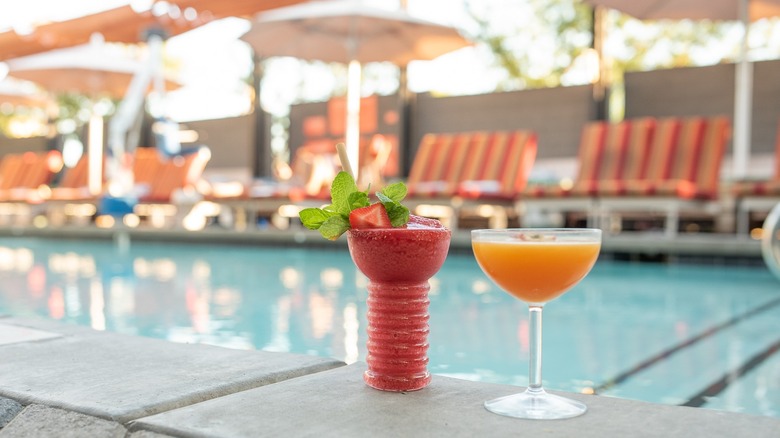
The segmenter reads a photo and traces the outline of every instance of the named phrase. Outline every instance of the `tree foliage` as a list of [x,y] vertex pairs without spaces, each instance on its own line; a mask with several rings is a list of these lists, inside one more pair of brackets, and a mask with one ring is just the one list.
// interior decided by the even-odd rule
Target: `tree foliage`
[[[526,11],[532,15],[531,20],[519,20],[524,24],[510,31],[493,27],[495,14],[501,13],[500,6],[493,9],[485,8],[483,2],[472,0],[465,3],[467,11],[477,30],[473,38],[488,48],[492,55],[494,64],[506,72],[506,79],[497,86],[498,90],[546,87],[561,85],[563,76],[576,65],[576,60],[593,49],[594,14],[592,6],[578,0],[528,0]],[[712,48],[718,43],[722,43],[729,32],[733,31],[735,24],[704,21],[662,21],[646,23],[616,11],[609,11],[604,17],[608,43],[603,54],[609,62],[612,78],[619,81],[624,71],[644,70],[708,64],[733,60],[737,50],[733,47],[727,50]],[[540,54],[537,46],[544,46],[546,50]],[[556,42],[552,45],[547,43],[551,37]]]

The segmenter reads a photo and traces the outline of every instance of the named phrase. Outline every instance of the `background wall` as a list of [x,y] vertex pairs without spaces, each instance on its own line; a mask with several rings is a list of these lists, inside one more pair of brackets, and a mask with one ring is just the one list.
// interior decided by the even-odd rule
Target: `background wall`
[[576,156],[582,125],[595,117],[595,105],[592,98],[592,86],[575,86],[478,95],[436,98],[428,94],[419,95],[412,113],[412,127],[411,144],[413,153],[425,133],[441,133],[477,130],[500,130],[529,129],[537,132],[539,144],[538,159]]
[[247,182],[251,180],[253,170],[256,166],[255,162],[258,158],[255,152],[255,120],[254,113],[238,117],[221,119],[187,122],[184,126],[198,132],[199,138],[198,143],[205,144],[211,149],[212,157],[206,169],[206,175],[211,178],[220,179],[239,179]]
[[49,140],[44,137],[37,137],[22,139],[10,139],[0,134],[0,157],[8,154],[29,151],[44,151],[48,149]]
[[[626,117],[660,116],[727,115],[733,119],[735,86],[735,64],[720,64],[712,66],[625,73],[626,93]],[[754,63],[752,119],[752,141],[751,152],[759,154],[773,154],[780,121],[780,61],[765,61]]]

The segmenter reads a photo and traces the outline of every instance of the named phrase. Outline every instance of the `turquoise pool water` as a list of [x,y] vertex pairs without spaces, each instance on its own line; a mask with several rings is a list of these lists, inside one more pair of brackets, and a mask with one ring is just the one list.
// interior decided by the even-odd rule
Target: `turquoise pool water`
[[[0,314],[36,315],[99,329],[190,343],[206,343],[233,348],[260,349],[327,356],[350,362],[363,360],[365,353],[365,278],[354,269],[346,249],[301,249],[133,242],[125,252],[109,242],[0,238]],[[544,317],[544,384],[550,389],[587,392],[671,404],[681,404],[780,417],[780,283],[762,264],[714,265],[638,263],[612,261],[603,256],[589,276],[572,291],[546,306]],[[527,314],[525,306],[492,286],[469,254],[451,254],[441,272],[432,280],[430,369],[435,373],[467,379],[522,385],[527,384]]]

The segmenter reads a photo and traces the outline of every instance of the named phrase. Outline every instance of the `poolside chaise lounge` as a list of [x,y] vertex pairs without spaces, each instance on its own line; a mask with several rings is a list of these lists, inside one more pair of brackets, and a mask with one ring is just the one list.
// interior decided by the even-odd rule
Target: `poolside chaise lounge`
[[[659,121],[642,179],[625,180],[617,191],[598,193],[598,217],[611,219],[610,229],[621,231],[623,220],[629,217],[646,218],[650,215],[661,215],[664,219],[664,231],[669,238],[678,233],[681,214],[717,219],[721,207],[717,201],[719,197],[721,168],[727,142],[730,136],[730,121],[726,116],[694,117],[679,119],[666,119]],[[602,228],[608,227],[602,222]]]
[[[430,216],[446,216],[456,227],[457,215],[465,209],[484,205],[493,206],[501,212],[514,210],[514,202],[523,189],[536,153],[536,135],[528,131],[468,132],[452,134],[429,134],[424,137],[416,154],[407,183],[409,193],[404,203],[419,214]],[[330,183],[340,167],[334,141],[327,140],[310,142],[298,148],[293,156],[289,171],[293,178],[287,181],[258,181],[231,196],[213,195],[207,198],[234,212],[236,226],[243,227],[256,223],[260,217],[294,219],[301,208],[330,203]],[[376,192],[384,186],[382,167],[388,160],[391,145],[384,136],[378,134],[361,142],[361,174],[366,176],[358,185],[363,189],[367,188],[370,180],[370,192]],[[431,214],[431,206],[440,209]]]
[[83,224],[90,222],[95,213],[97,196],[90,191],[89,184],[89,159],[88,155],[83,155],[73,167],[64,166],[57,181],[52,183],[47,191],[47,195],[39,210],[48,217],[52,224],[59,225],[71,220]]
[[530,184],[525,190],[521,208],[526,212],[533,211],[546,214],[560,214],[565,216],[585,215],[588,226],[596,226],[598,196],[604,192],[621,192],[625,179],[640,178],[644,170],[643,165],[656,128],[656,121],[651,118],[640,118],[614,123],[599,121],[588,122],[583,126],[579,146],[576,177],[571,181],[552,185],[548,184]]
[[26,152],[19,154],[9,154],[4,159],[0,171],[0,201],[5,202],[26,201],[39,202],[41,196],[38,192],[39,187],[49,184],[62,166],[62,155],[57,151],[43,151],[41,152]]
[[[193,189],[210,158],[210,151],[205,147],[185,156],[164,157],[155,148],[138,147],[132,155],[132,166],[134,187],[138,200],[134,211],[141,219],[149,219],[159,224],[176,215],[180,209],[191,207],[190,203],[180,201],[175,197],[180,191]],[[49,189],[49,195],[43,204],[50,219],[58,225],[72,220],[81,223],[90,221],[98,212],[101,196],[107,193],[106,181],[103,177],[100,193],[91,193],[88,187],[88,157],[83,155],[74,167],[65,170],[59,183]]]
[[[234,228],[244,229],[256,226],[261,220],[270,220],[278,226],[288,226],[291,220],[297,219],[298,213],[302,208],[313,206],[319,207],[330,202],[330,186],[335,176],[341,169],[336,146],[341,140],[319,139],[309,141],[295,149],[289,165],[280,162],[276,165],[275,174],[276,178],[256,180],[247,185],[236,182],[226,182],[211,183],[211,187],[206,199],[218,204],[224,209],[228,209],[231,213]],[[372,193],[381,189],[385,183],[382,169],[388,160],[393,146],[389,139],[380,133],[361,138],[360,169],[358,185],[363,189],[369,188]]]
[[185,155],[163,156],[154,148],[138,148],[135,154],[134,169],[135,184],[140,188],[138,201],[134,208],[134,213],[142,219],[147,219],[151,225],[158,228],[175,223],[180,223],[188,213],[202,198],[196,187],[202,177],[203,172],[211,157],[210,148],[201,145],[197,150]]
[[481,131],[424,135],[416,154],[406,183],[409,191],[406,202],[416,214],[442,218],[454,229],[458,227],[458,221],[464,214],[473,214],[488,219],[490,227],[506,226],[507,216],[516,214],[518,202],[527,182],[537,151],[537,137],[534,132],[525,130],[487,132]]
[[[328,203],[330,196],[330,184],[339,169],[335,142],[323,140],[309,142],[297,148],[289,164],[276,162],[274,172],[276,179],[259,179],[246,184],[236,181],[226,181],[210,182],[205,199],[218,204],[221,209],[229,210],[232,224],[227,225],[239,229],[254,228],[263,217],[273,221],[280,217],[280,213],[288,217],[283,219],[289,223],[289,217],[297,216],[297,210],[308,204],[317,205]],[[284,212],[289,204],[294,212]]]
[[736,230],[738,234],[744,235],[750,232],[752,216],[752,213],[759,212],[765,215],[776,205],[780,202],[780,122],[779,120],[776,141],[774,163],[774,173],[771,178],[761,180],[741,181],[734,183],[731,190],[732,197],[734,196],[736,204]]
[[10,220],[27,221],[32,213],[31,206],[41,204],[47,195],[46,189],[62,166],[62,155],[57,151],[45,151],[35,152],[29,151],[23,153],[6,155],[0,165],[0,218],[6,222]]

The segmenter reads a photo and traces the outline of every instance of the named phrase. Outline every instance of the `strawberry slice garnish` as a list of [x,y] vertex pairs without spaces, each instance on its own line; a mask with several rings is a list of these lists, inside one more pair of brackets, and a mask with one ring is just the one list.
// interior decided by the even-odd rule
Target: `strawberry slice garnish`
[[354,229],[377,228],[391,228],[392,226],[390,219],[383,204],[379,203],[375,203],[366,207],[359,208],[351,211],[349,218],[350,227]]

